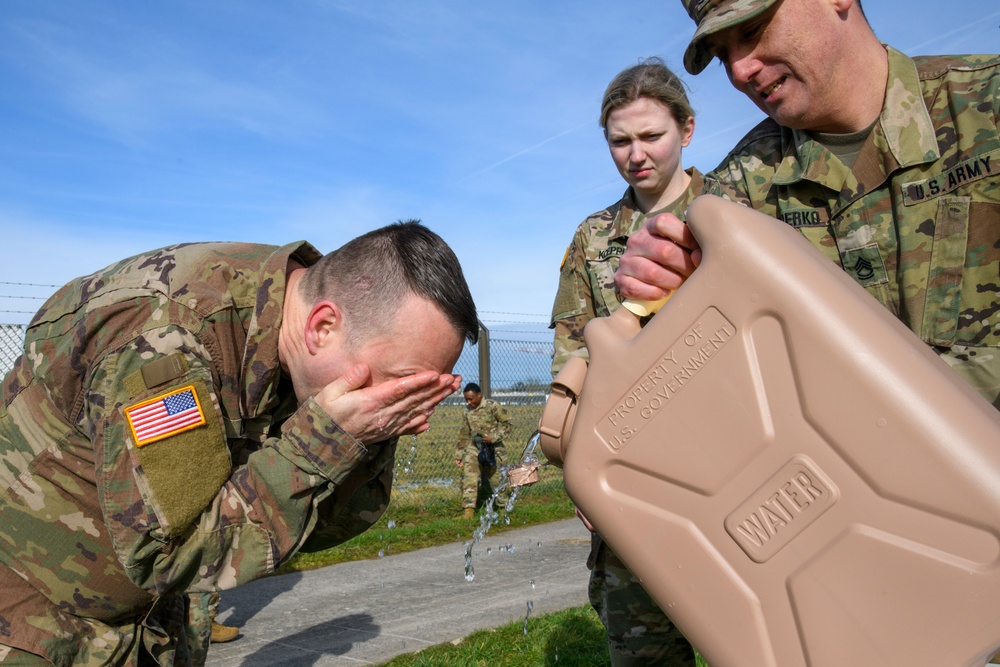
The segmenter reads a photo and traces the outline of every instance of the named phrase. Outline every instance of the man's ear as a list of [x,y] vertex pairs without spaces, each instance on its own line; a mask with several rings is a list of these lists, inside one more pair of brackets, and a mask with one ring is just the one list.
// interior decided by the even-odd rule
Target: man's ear
[[855,11],[861,12],[860,11],[853,0],[830,0],[831,3],[836,12],[841,15],[845,12],[853,7]]
[[343,312],[337,304],[328,300],[322,300],[313,305],[308,314],[305,325],[305,344],[310,355],[315,355],[322,349],[336,342],[343,334]]

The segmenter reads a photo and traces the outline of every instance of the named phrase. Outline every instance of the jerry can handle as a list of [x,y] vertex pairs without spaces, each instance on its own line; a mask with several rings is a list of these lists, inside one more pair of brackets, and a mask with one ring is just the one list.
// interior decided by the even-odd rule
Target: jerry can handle
[[551,393],[547,401],[539,423],[540,444],[547,459],[554,465],[561,467],[567,442],[575,414],[577,399],[582,389],[587,369],[587,362],[579,357],[570,357],[551,384]]

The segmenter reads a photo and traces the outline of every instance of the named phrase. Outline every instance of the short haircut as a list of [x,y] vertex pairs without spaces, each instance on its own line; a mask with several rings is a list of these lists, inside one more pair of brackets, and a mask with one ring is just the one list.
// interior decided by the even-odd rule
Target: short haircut
[[396,312],[408,295],[414,294],[435,303],[460,336],[471,343],[478,342],[479,325],[475,305],[459,262],[451,248],[436,234],[415,219],[394,223],[359,236],[325,256],[308,269],[302,282],[302,296],[311,306],[326,298],[338,304],[349,321],[349,343],[357,344],[390,329],[394,323]]
[[470,392],[478,393],[482,393],[481,389],[479,385],[473,382],[468,382],[465,386],[463,390],[463,394]]
[[660,57],[651,57],[641,61],[636,65],[621,71],[609,84],[603,96],[599,123],[606,132],[608,117],[611,112],[643,98],[656,100],[668,108],[678,125],[682,126],[695,114],[689,102],[683,81],[666,66]]

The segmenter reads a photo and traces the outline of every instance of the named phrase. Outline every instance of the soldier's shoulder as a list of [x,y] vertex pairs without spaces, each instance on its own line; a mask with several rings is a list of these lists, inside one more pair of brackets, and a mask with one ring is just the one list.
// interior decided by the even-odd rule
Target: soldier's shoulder
[[919,78],[923,81],[939,79],[953,73],[978,73],[995,74],[1000,71],[1000,54],[963,54],[961,55],[944,55],[916,56],[912,58],[917,69]]
[[625,203],[624,197],[613,204],[605,208],[588,215],[578,227],[578,232],[590,234],[595,230],[600,230],[605,229],[612,225]]
[[748,153],[759,154],[762,148],[777,147],[781,145],[783,130],[776,122],[769,118],[765,118],[753,128],[736,144],[727,157],[744,155]]
[[767,167],[771,168],[779,162],[784,152],[786,130],[769,118],[765,118],[739,141],[714,170],[706,174],[706,191],[715,181],[726,181],[731,174],[739,174]]

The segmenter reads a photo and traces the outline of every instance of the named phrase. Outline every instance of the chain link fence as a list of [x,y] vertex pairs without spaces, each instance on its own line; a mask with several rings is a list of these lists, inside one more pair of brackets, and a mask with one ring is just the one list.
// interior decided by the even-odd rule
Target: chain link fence
[[0,378],[8,372],[12,367],[17,358],[21,355],[22,351],[26,326],[18,324],[0,324]]
[[[551,342],[493,339],[485,330],[478,345],[466,345],[454,371],[463,376],[463,384],[471,381],[481,385],[486,395],[506,407],[516,427],[506,442],[508,464],[516,464],[536,430],[548,394],[553,346]],[[437,407],[430,420],[431,427],[426,433],[400,438],[396,456],[394,502],[419,503],[451,497],[458,508],[461,494],[460,468],[455,463],[458,437],[466,405],[460,389]],[[0,327],[0,377],[10,369],[23,349],[25,325],[3,323]],[[545,465],[540,472],[542,486],[562,486],[561,471]],[[535,452],[539,460],[544,460],[540,449]]]

